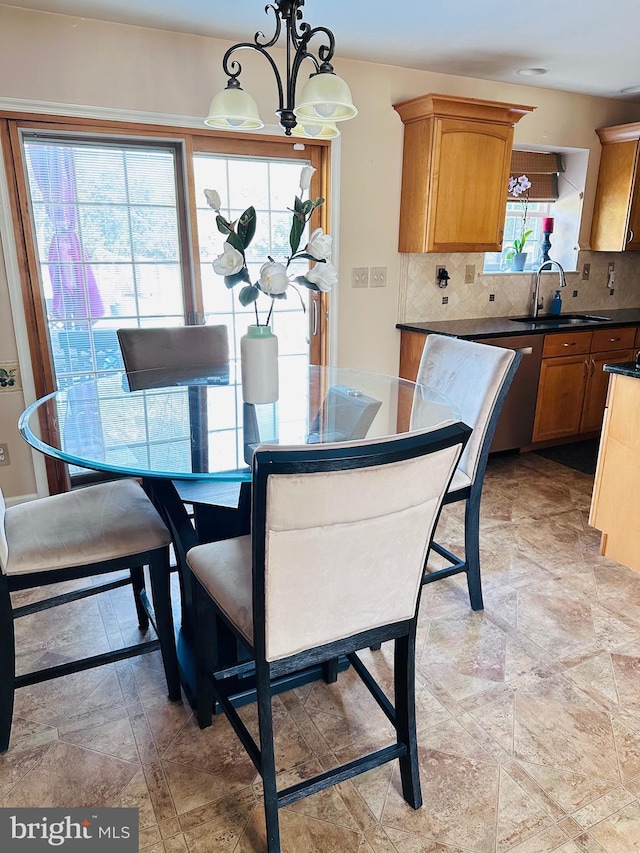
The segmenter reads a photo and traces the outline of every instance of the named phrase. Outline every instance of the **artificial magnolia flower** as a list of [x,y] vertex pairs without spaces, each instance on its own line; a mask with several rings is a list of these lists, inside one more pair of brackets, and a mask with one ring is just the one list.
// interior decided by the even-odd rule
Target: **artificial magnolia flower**
[[260,289],[265,293],[269,295],[278,295],[284,293],[290,283],[287,275],[286,268],[283,264],[276,262],[267,262],[260,268]]
[[213,263],[213,268],[216,273],[220,275],[227,276],[234,275],[240,272],[244,266],[244,257],[242,253],[233,247],[230,243],[226,242],[223,248],[223,252]]
[[204,193],[208,204],[216,213],[220,213],[221,201],[219,194],[216,190],[206,189],[205,188]]
[[313,166],[304,166],[301,171],[300,180],[299,186],[302,192],[309,190],[311,182],[312,177],[316,170]]
[[[269,257],[269,261],[261,266],[258,280],[252,281],[247,262],[246,251],[255,236],[257,218],[254,206],[246,209],[236,221],[229,221],[219,213],[220,195],[214,190],[205,190],[206,201],[216,212],[216,223],[219,231],[226,236],[223,253],[213,262],[214,272],[224,276],[226,288],[233,288],[241,283],[238,296],[241,306],[246,307],[253,304],[257,326],[261,326],[257,305],[260,295],[265,294],[271,298],[271,305],[264,325],[269,325],[276,299],[285,299],[290,285],[301,298],[302,309],[307,310],[296,284],[301,285],[313,291],[329,291],[337,281],[337,271],[328,261],[331,249],[331,237],[320,228],[313,232],[305,249],[300,250],[300,243],[305,229],[315,209],[325,203],[323,198],[303,200],[304,191],[309,188],[315,169],[306,165],[301,171],[300,180],[301,194],[295,196],[289,238],[290,253],[282,264]],[[288,273],[290,265],[294,260],[316,261],[314,268],[295,278],[295,284],[290,281]]]
[[338,281],[337,271],[334,265],[329,262],[324,263],[317,263],[308,271],[304,277],[306,280],[316,286],[319,291],[325,292],[329,292]]
[[332,236],[324,234],[322,227],[314,230],[304,251],[318,260],[323,260],[328,261],[331,256]]

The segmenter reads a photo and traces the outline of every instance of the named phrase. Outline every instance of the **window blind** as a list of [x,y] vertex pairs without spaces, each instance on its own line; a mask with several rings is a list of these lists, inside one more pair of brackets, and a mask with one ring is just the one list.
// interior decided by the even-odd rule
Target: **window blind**
[[529,191],[529,200],[535,202],[554,202],[558,197],[558,174],[564,170],[561,154],[555,153],[546,153],[512,150],[510,176],[517,178],[523,175],[527,176],[532,185]]

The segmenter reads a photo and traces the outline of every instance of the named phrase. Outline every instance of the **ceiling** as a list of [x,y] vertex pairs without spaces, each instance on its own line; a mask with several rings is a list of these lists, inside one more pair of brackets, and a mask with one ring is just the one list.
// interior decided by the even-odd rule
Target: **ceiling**
[[[620,94],[622,88],[640,85],[640,53],[637,46],[640,29],[640,0],[459,0],[406,0],[396,5],[388,0],[305,0],[304,19],[313,26],[329,26],[336,38],[336,58],[346,57],[451,74],[640,102],[640,94]],[[6,5],[229,39],[233,41],[250,40],[260,28],[269,36],[273,33],[273,18],[264,14],[265,0],[72,0],[12,0]],[[517,74],[518,68],[545,67],[549,73],[528,78]]]

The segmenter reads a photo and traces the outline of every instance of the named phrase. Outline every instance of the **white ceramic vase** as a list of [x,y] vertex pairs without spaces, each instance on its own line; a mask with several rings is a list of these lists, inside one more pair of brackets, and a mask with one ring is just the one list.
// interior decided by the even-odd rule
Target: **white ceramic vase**
[[259,404],[264,404],[276,402],[279,394],[278,371],[278,340],[269,326],[255,325],[250,325],[246,333],[241,339],[241,372],[243,399],[246,403]]

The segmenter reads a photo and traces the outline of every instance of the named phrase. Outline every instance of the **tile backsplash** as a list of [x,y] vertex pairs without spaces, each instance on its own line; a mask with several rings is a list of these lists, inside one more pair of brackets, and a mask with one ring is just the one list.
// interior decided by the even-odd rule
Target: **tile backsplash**
[[[527,315],[530,311],[535,275],[531,273],[497,274],[483,274],[484,253],[452,254],[402,254],[401,259],[398,322],[416,322],[486,317]],[[640,307],[640,252],[612,253],[581,251],[578,257],[577,272],[566,272],[567,287],[562,290],[563,312],[603,311],[623,308]],[[543,274],[540,292],[545,301],[542,313],[548,313],[554,292],[559,288],[557,270]],[[437,266],[445,266],[450,277],[447,288],[439,288],[436,278]],[[606,285],[609,262],[615,263],[615,281],[613,294]],[[476,274],[473,284],[464,283],[468,265],[475,265]],[[582,280],[582,270],[585,263],[590,264],[589,280]]]

